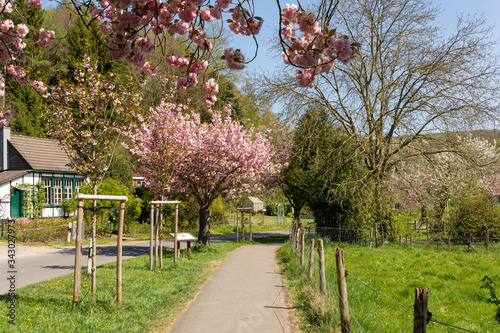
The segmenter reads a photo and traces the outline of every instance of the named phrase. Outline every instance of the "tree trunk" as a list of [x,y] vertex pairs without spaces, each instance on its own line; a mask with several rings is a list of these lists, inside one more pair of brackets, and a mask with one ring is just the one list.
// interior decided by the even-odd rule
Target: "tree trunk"
[[294,207],[293,212],[293,223],[300,227],[301,225],[301,209],[298,209]]
[[204,244],[205,245],[209,245],[210,239],[210,231],[211,215],[211,211],[210,207],[204,207],[202,206],[199,211],[199,227],[198,242],[200,242]]

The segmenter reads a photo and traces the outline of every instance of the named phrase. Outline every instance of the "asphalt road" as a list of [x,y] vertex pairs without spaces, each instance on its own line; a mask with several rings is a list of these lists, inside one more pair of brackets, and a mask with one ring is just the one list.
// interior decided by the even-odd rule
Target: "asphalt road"
[[[13,259],[8,257],[8,249],[5,245],[0,247],[0,272],[4,272],[0,277],[0,295],[8,292],[9,288],[9,281],[7,280],[11,275],[15,274],[15,279],[16,289],[31,284],[47,280],[75,272],[74,271],[75,252],[74,247],[54,248],[50,247],[36,247],[16,245],[14,273],[10,268],[7,261]],[[123,248],[123,259],[128,259],[149,253],[149,240],[145,241],[138,241],[124,243]],[[116,261],[116,244],[97,246],[97,265]],[[277,231],[273,232],[252,233],[254,238],[284,235],[289,231]],[[229,241],[235,241],[236,235],[225,235],[223,236],[213,236],[211,242],[213,243]],[[88,241],[86,241],[87,245],[83,247],[82,256],[82,270],[87,270]],[[173,240],[164,240],[163,244],[164,252],[173,248]],[[186,242],[181,242],[183,248]]]

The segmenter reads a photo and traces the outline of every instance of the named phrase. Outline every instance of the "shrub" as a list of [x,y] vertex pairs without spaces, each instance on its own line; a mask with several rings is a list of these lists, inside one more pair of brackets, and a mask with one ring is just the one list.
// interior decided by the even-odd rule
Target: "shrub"
[[212,205],[211,214],[212,223],[221,224],[225,223],[225,215],[224,200],[219,195],[214,201]]
[[496,205],[493,200],[483,195],[468,198],[464,198],[454,203],[454,208],[450,214],[450,223],[453,229],[460,231],[471,231],[478,236],[483,235],[486,230],[489,230],[490,236],[496,238],[500,237],[500,206]]
[[23,242],[44,242],[60,240],[65,240],[67,237],[68,223],[68,219],[35,219],[23,224],[16,222],[16,240]]

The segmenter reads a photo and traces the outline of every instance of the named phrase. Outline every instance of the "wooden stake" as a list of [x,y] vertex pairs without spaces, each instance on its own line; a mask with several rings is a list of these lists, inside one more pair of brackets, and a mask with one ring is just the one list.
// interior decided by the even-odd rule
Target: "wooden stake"
[[159,206],[160,205],[156,204],[155,209],[155,238],[154,245],[155,255],[154,266],[155,268],[158,267],[158,237],[159,229],[158,231],[159,217],[158,219]]
[[[160,261],[160,269],[163,269],[163,246],[162,242],[163,236],[162,228],[163,218],[163,210],[160,209],[159,216],[159,247],[160,255],[159,253]],[[161,209],[163,205],[160,205],[160,207]]]
[[83,210],[84,200],[77,200],[77,220],[76,231],[75,254],[74,281],[73,305],[75,306],[79,299],[79,295],[81,287],[81,271],[82,249],[82,242],[81,231],[83,219]]
[[119,220],[118,224],[117,247],[117,304],[122,304],[122,245],[123,231],[124,219],[125,201],[120,201]]
[[485,241],[486,251],[489,251],[489,230],[486,230],[485,235]]
[[378,226],[379,225],[375,224],[375,243],[377,249],[378,247]]
[[315,239],[311,239],[310,251],[309,264],[309,273],[308,271],[309,280],[313,280],[314,262],[314,253],[315,243]]
[[237,219],[237,212],[236,214],[235,220],[236,222],[236,241],[239,241],[239,223]]
[[153,248],[154,228],[154,206],[155,205],[151,204],[150,215],[150,268],[148,269],[153,270]]
[[428,310],[428,288],[416,288],[415,291],[414,315],[414,324],[413,333],[425,333],[426,331],[427,320]]
[[339,300],[339,306],[341,318],[341,325],[342,333],[351,333],[350,325],[350,321],[348,301],[347,293],[346,274],[345,267],[344,263],[343,250],[337,247],[336,252],[336,262],[338,282]]
[[318,244],[319,264],[319,276],[320,292],[324,295],[326,295],[326,278],[325,269],[324,254],[323,239],[318,239]]
[[245,241],[244,223],[244,213],[242,210],[241,215],[241,240],[244,241]]
[[252,211],[250,211],[249,214],[249,220],[250,236],[250,241],[252,241]]
[[179,248],[177,235],[178,233],[178,204],[176,204],[175,207],[175,214],[174,233],[174,264],[176,264],[178,259],[178,254]]

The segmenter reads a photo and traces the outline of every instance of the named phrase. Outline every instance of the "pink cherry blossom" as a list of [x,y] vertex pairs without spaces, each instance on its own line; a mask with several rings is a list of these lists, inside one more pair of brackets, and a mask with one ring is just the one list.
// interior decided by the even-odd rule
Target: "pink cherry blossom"
[[276,150],[266,135],[259,134],[254,127],[247,129],[230,117],[230,106],[225,106],[227,114],[224,118],[219,111],[212,111],[212,119],[211,123],[201,122],[199,114],[186,112],[188,106],[176,104],[164,99],[159,107],[150,110],[145,122],[130,134],[131,143],[131,151],[142,165],[140,171],[151,188],[161,197],[178,193],[188,193],[196,199],[200,207],[200,239],[204,240],[204,230],[207,223],[206,216],[210,216],[210,208],[213,201],[217,196],[223,193],[229,196],[263,187],[267,180],[277,175],[284,166],[275,159]]
[[211,78],[206,82],[205,86],[207,94],[217,94],[219,91],[219,87],[215,79]]
[[215,95],[207,94],[206,94],[204,98],[204,103],[209,107],[213,106],[216,102],[217,101],[217,97]]
[[38,35],[39,35],[37,42],[38,45],[43,48],[47,48],[51,46],[52,42],[55,38],[55,34],[54,31],[45,31],[45,29],[44,28],[40,28]]
[[41,81],[40,81],[35,80],[31,82],[31,86],[37,91],[41,92],[45,92],[47,89],[46,85]]
[[240,70],[244,68],[245,64],[244,65],[245,60],[244,56],[241,52],[240,50],[234,50],[231,48],[229,48],[224,50],[224,55],[227,62],[229,68],[232,69],[236,69]]
[[42,5],[42,1],[40,0],[27,0],[28,6],[32,8],[40,8]]
[[18,24],[17,27],[17,35],[19,38],[23,38],[27,35],[29,31],[28,27],[24,24]]

